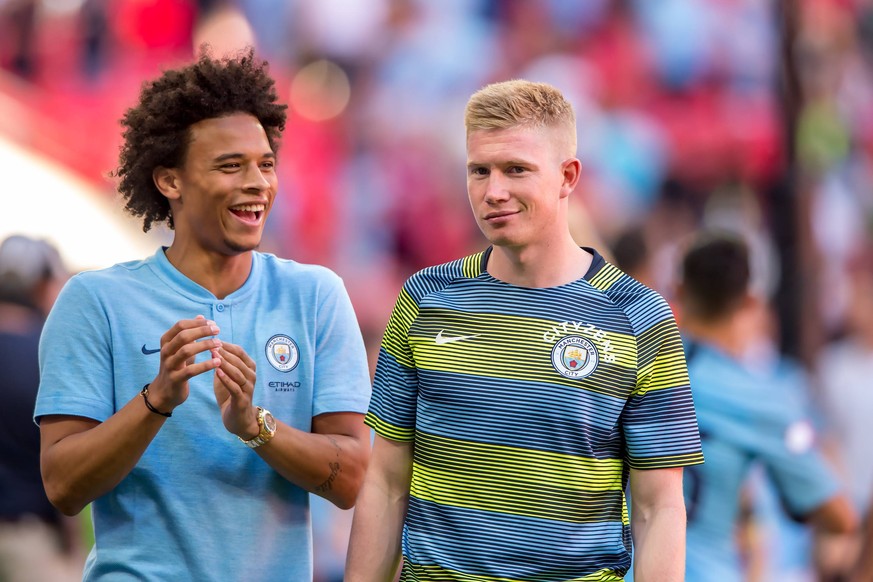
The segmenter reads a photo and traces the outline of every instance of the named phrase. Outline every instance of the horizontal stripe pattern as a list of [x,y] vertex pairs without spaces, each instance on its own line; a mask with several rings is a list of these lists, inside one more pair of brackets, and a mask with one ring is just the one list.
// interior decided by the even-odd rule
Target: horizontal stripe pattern
[[[519,416],[523,415],[524,446],[532,450],[565,455],[578,455],[600,459],[621,459],[622,451],[618,421],[627,401],[592,392],[551,384],[539,384],[508,380],[498,383],[489,378],[467,377],[464,389],[459,391],[455,375],[424,371],[419,374],[421,385],[416,412],[420,428],[432,434],[451,438],[463,433],[468,440],[510,447],[519,447]],[[494,406],[495,401],[501,402],[503,406]],[[442,420],[451,417],[451,424]]]
[[[626,552],[630,539],[630,528],[618,522],[603,523],[571,524],[522,516],[463,510],[451,507],[437,506],[431,502],[412,497],[409,504],[408,525],[404,530],[405,545],[415,549],[405,556],[404,575],[423,576],[423,580],[441,579],[428,576],[444,576],[444,580],[559,580],[608,579],[620,580],[631,564]],[[481,547],[490,547],[489,563],[483,565]],[[615,564],[615,572],[607,573],[603,567],[604,563]]]
[[630,562],[630,539],[624,490],[630,468],[649,469],[681,466],[702,460],[682,347],[671,311],[662,298],[599,258],[587,279],[552,289],[519,288],[497,280],[482,270],[482,253],[417,273],[406,282],[393,311],[380,352],[367,424],[386,438],[415,442],[410,507],[404,532],[404,580],[620,580]]

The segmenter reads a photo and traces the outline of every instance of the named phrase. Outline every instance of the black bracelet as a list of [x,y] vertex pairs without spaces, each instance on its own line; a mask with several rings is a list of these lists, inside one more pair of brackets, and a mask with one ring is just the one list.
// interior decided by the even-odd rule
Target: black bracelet
[[172,416],[172,412],[162,412],[158,410],[149,402],[148,397],[148,388],[150,384],[146,384],[141,391],[140,395],[141,394],[144,400],[145,404],[150,411],[154,413],[168,418]]

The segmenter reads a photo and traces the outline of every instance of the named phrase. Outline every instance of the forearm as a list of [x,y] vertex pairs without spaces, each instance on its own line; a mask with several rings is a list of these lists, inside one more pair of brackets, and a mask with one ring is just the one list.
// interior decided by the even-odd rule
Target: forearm
[[66,515],[75,515],[90,502],[111,490],[130,473],[167,419],[148,410],[141,397],[137,396],[103,423],[79,417],[50,416],[41,420],[41,465],[44,487],[51,502]]
[[661,581],[670,582],[684,580],[685,554],[685,540],[686,518],[684,507],[675,507],[670,506],[649,510],[643,510],[634,506],[633,513],[632,531],[634,546],[634,579],[638,582]]
[[864,526],[861,532],[861,545],[857,561],[850,574],[849,582],[873,582],[873,505],[866,515]]
[[377,435],[374,444],[373,455],[354,515],[347,558],[345,582],[390,582],[394,580],[401,557],[401,537],[408,506],[412,465],[412,444],[387,440]]
[[358,437],[335,434],[318,434],[301,431],[278,421],[276,436],[267,443],[254,450],[282,476],[305,490],[323,497],[343,509],[351,508],[354,504],[364,477],[369,451],[369,442],[364,442]]
[[389,582],[394,580],[401,557],[401,534],[408,504],[408,494],[393,494],[383,486],[376,483],[366,482],[363,487],[353,521],[347,558],[345,582]]

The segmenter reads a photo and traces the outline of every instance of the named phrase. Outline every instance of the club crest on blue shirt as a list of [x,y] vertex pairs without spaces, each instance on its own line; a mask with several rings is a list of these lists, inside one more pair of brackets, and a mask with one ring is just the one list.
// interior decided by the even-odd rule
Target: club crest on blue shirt
[[292,338],[286,335],[279,334],[272,337],[266,344],[266,356],[270,364],[276,369],[282,372],[287,372],[293,370],[299,362],[299,351],[297,345]]
[[584,337],[575,335],[564,337],[556,343],[552,349],[552,363],[555,369],[562,375],[568,378],[580,379],[588,376],[596,369],[598,362],[598,352],[593,343]]

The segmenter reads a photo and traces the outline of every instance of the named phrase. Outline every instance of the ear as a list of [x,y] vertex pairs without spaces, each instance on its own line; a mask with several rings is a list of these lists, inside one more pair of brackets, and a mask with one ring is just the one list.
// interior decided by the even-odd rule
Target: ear
[[157,188],[164,196],[170,200],[177,200],[181,199],[180,182],[176,169],[159,166],[153,170],[153,180]]
[[742,298],[740,305],[745,309],[751,311],[766,311],[766,302],[754,292],[747,291]]
[[562,198],[567,198],[573,191],[576,187],[581,177],[581,162],[576,158],[570,158],[562,163],[562,169],[563,181],[560,196]]
[[673,283],[673,294],[676,299],[676,305],[682,310],[685,306],[685,305],[689,298],[687,288],[682,280],[679,280]]

